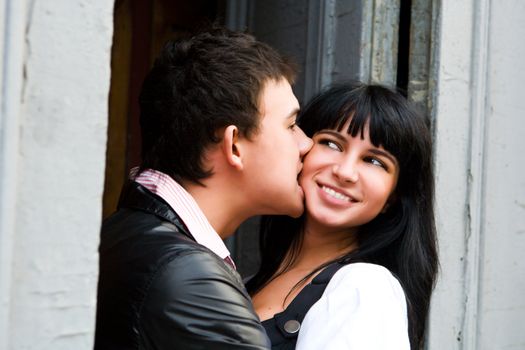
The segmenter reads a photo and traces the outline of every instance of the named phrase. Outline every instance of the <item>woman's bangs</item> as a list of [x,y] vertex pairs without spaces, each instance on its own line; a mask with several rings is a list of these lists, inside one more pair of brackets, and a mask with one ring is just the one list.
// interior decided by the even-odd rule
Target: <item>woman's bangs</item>
[[314,99],[306,109],[299,115],[298,124],[307,136],[311,137],[316,133],[320,131],[329,129],[334,130],[341,130],[343,126],[349,118],[349,114],[345,107],[344,100],[332,100],[328,103],[323,104],[319,103],[318,99]]
[[342,131],[342,128],[349,118],[350,120],[346,133],[354,137],[355,137],[359,134],[362,140],[365,136],[365,129],[370,118],[370,114],[369,110],[360,104],[355,104],[350,110],[350,107],[346,113],[347,117],[344,122],[339,125],[337,131]]
[[[370,103],[358,103],[353,111],[346,114],[350,117],[350,122],[348,126],[347,133],[353,137],[360,135],[361,139],[365,138],[365,132],[368,132],[371,143],[376,147],[381,146],[390,152],[393,145],[390,144],[388,136],[390,132],[386,118],[389,118],[373,108],[370,108]],[[338,131],[341,131],[346,121],[338,126]]]
[[389,124],[387,120],[388,116],[377,113],[376,111],[370,113],[368,120],[369,122],[369,136],[372,144],[377,147],[382,146],[383,148],[397,157],[396,152],[393,152],[397,146],[392,142],[393,140],[392,136],[394,133]]

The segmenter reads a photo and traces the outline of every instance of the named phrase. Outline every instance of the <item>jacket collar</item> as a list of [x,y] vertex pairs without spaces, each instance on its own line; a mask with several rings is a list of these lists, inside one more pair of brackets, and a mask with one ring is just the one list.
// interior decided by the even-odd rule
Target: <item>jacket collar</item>
[[173,209],[159,196],[150,192],[148,189],[134,181],[128,181],[125,185],[119,199],[118,208],[126,208],[144,211],[155,215],[175,225],[180,231],[193,240],[195,240],[184,223]]

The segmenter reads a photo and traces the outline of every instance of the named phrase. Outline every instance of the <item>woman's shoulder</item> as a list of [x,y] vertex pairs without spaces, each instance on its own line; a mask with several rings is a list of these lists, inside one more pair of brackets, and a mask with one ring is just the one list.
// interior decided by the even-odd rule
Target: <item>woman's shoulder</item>
[[[352,263],[342,267],[334,274],[321,298],[311,307],[302,323],[297,345],[297,349],[304,350],[325,348],[336,349],[409,349],[407,312],[405,295],[399,282],[389,270],[383,266],[367,263]],[[319,329],[319,324],[323,324],[322,330]]]
[[380,265],[369,263],[363,263],[351,263],[340,268],[333,276],[327,287],[325,294],[335,293],[338,291],[347,291],[350,289],[358,292],[362,291],[364,295],[375,296],[388,294],[400,299],[404,299],[404,292],[397,278],[386,268]]
[[392,273],[385,267],[381,265],[372,263],[360,262],[356,262],[354,263],[350,263],[345,265],[338,270],[338,272],[347,271],[344,273],[363,274],[386,275],[392,275]]

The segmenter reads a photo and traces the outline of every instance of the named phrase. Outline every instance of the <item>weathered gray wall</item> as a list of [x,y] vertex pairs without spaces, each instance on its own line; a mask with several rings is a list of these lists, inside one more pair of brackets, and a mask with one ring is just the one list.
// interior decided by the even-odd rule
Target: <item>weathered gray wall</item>
[[1,63],[3,79],[1,92],[2,100],[0,161],[0,176],[3,180],[0,189],[0,217],[2,221],[0,239],[2,268],[0,278],[1,317],[0,328],[0,349],[92,349],[98,270],[98,246],[101,215],[106,146],[107,106],[110,77],[110,53],[113,23],[113,1],[58,0],[52,1],[28,0],[1,0],[4,21],[0,30],[3,41]]
[[435,107],[437,164],[437,208],[442,270],[433,302],[430,326],[429,349],[495,350],[525,348],[525,307],[523,301],[525,286],[525,262],[522,255],[525,248],[525,183],[523,157],[525,128],[522,84],[525,79],[525,40],[525,26],[521,15],[525,12],[525,3],[518,1],[471,0],[462,2],[443,1],[440,8],[439,35],[436,41],[436,73]]
[[297,83],[293,89],[300,100],[304,96],[304,70],[306,57],[305,56],[307,41],[308,7],[308,1],[300,0],[281,1],[277,0],[269,0],[267,1],[252,1],[251,8],[251,15],[248,23],[250,31],[260,40],[268,43],[283,53],[290,56],[295,59],[301,69]]
[[400,4],[399,0],[375,0],[338,1],[334,0],[283,1],[273,0],[260,1],[252,0],[250,4],[250,17],[249,28],[259,39],[296,58],[301,68],[301,73],[295,88],[296,93],[300,100],[306,101],[321,88],[335,81],[347,79],[357,79],[394,85],[396,80],[399,8]]
[[525,10],[525,1],[490,1],[487,22],[487,90],[484,111],[486,115],[484,160],[483,169],[485,173],[482,193],[481,238],[480,260],[481,260],[480,278],[482,282],[480,286],[478,332],[479,350],[525,348],[525,303],[523,299],[525,288],[525,260],[523,256],[525,249],[525,161],[525,110],[523,85],[525,81],[525,28],[523,17]]

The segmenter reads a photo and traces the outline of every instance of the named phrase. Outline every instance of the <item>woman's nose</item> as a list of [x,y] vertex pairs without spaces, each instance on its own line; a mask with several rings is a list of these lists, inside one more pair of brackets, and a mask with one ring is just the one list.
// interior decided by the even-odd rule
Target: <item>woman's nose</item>
[[359,179],[359,173],[355,161],[351,159],[346,159],[338,163],[334,164],[332,170],[334,175],[342,182],[347,182],[356,183]]

